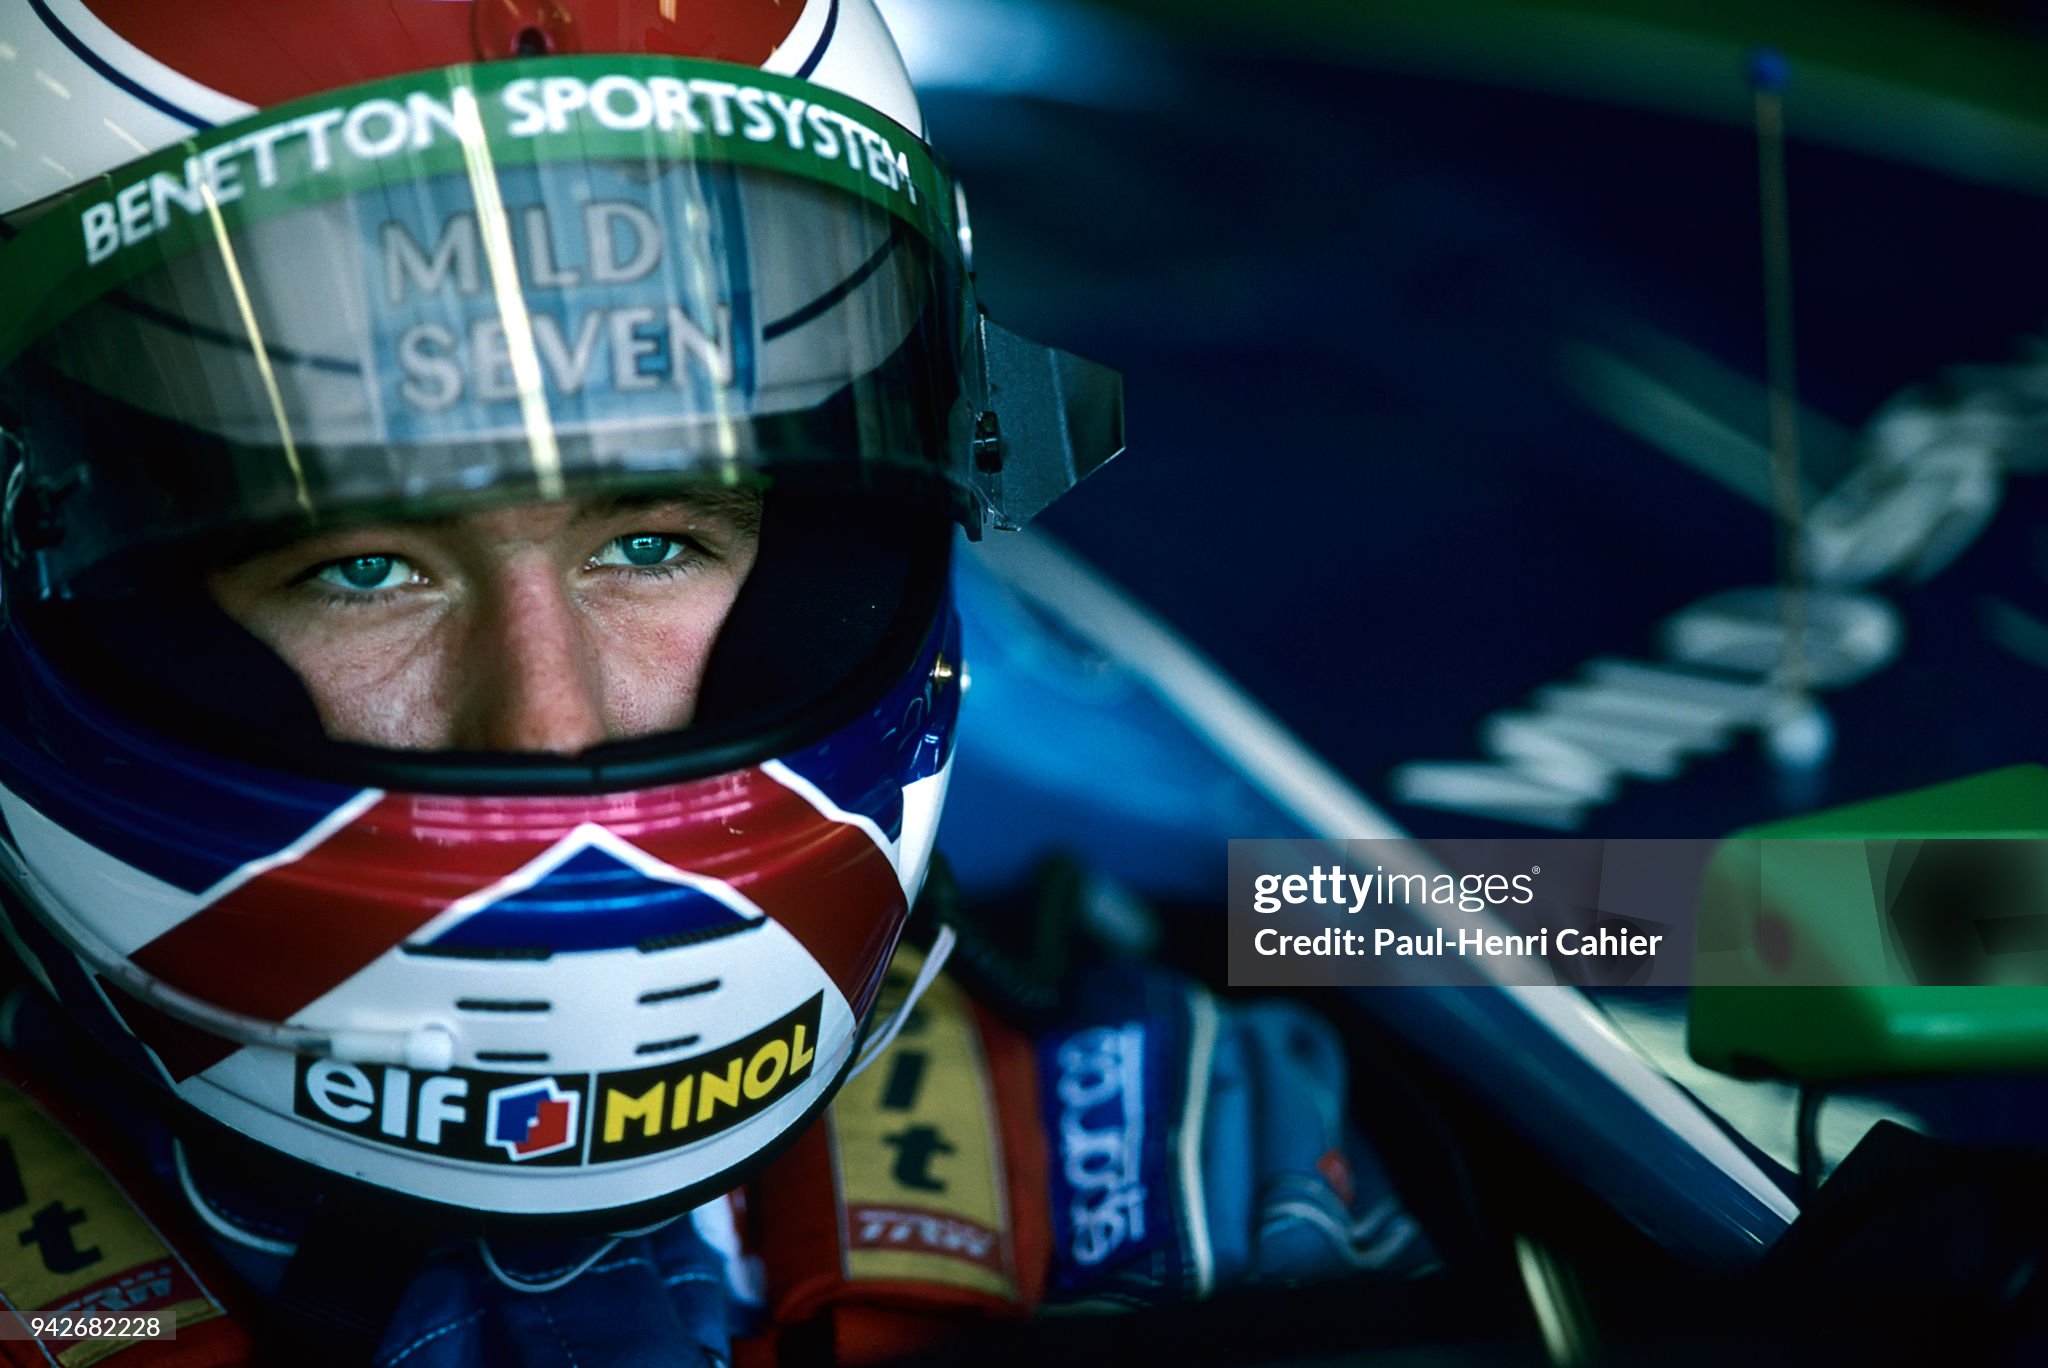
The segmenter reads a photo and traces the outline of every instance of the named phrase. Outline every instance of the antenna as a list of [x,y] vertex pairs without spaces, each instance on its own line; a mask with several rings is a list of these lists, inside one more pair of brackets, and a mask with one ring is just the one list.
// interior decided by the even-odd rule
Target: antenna
[[1787,191],[1786,186],[1783,95],[1791,72],[1784,54],[1765,47],[1753,52],[1749,65],[1757,134],[1764,293],[1772,500],[1776,518],[1776,558],[1781,635],[1777,706],[1763,729],[1766,749],[1783,776],[1807,781],[1824,764],[1833,746],[1832,724],[1826,712],[1812,697],[1806,656],[1807,594]]

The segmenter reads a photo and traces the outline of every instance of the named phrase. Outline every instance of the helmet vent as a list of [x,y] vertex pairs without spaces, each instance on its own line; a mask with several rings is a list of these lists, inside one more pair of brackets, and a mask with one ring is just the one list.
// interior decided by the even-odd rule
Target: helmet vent
[[758,930],[768,919],[760,918],[751,920],[735,920],[728,923],[648,938],[637,943],[634,948],[644,954],[695,945],[741,933]]
[[494,1051],[478,1051],[474,1057],[479,1064],[546,1064],[551,1056],[546,1052]]
[[457,1011],[495,1013],[544,1013],[551,1010],[551,1003],[545,1000],[509,1000],[474,998],[460,998],[455,1003]]
[[574,20],[563,0],[492,0],[473,6],[472,38],[477,56],[486,62],[506,57],[525,58],[577,51]]
[[714,979],[703,982],[641,994],[637,1000],[640,1005],[655,1005],[716,991],[721,985],[721,980]]
[[688,1047],[695,1044],[700,1040],[700,1036],[692,1034],[666,1040],[645,1043],[636,1048],[636,1055],[654,1055]]
[[509,960],[548,961],[555,954],[552,949],[542,946],[453,946],[406,943],[399,947],[403,953],[413,956],[502,961]]

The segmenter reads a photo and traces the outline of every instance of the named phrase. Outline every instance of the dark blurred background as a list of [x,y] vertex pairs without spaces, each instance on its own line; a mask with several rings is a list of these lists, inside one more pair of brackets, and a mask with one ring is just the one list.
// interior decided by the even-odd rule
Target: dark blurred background
[[[1128,380],[1130,451],[1045,519],[1050,533],[1149,605],[1407,830],[1430,836],[1550,829],[1604,835],[1697,836],[2048,754],[2048,503],[2048,380],[2041,329],[2048,304],[2048,6],[2013,3],[1426,3],[894,0],[885,5],[925,95],[932,136],[968,185],[986,302],[1016,329],[1120,366]],[[1746,72],[1759,46],[1789,61],[1783,98],[1809,599],[1800,655],[1830,741],[1793,764],[1771,759],[1784,651],[1770,486],[1756,97]]]

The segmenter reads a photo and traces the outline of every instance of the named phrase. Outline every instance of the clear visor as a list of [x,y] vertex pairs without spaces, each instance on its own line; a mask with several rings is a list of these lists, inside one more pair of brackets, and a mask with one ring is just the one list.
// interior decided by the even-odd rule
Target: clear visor
[[[959,252],[958,196],[922,143],[876,112],[808,84],[710,63],[590,58],[451,69],[288,106],[138,163],[59,204],[0,254],[0,346],[12,420],[30,459],[10,480],[8,549],[37,557],[46,589],[76,591],[119,554],[179,543],[245,542],[365,517],[435,516],[488,500],[552,499],[803,472],[870,482],[880,471],[909,472],[945,486],[966,519],[1017,523],[1120,446],[1120,401],[1109,373],[992,331],[979,317]],[[992,393],[1014,395],[1011,438],[989,414]]]

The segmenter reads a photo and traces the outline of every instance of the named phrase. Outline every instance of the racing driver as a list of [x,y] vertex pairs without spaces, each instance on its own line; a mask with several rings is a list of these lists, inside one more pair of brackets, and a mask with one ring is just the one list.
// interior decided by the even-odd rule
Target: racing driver
[[1346,1142],[1342,1055],[1325,1025],[1284,1003],[1225,1007],[1165,968],[1083,954],[1051,995],[1004,993],[1001,974],[939,971],[975,915],[950,904],[932,854],[966,674],[948,567],[956,535],[1014,530],[1121,445],[1115,374],[1002,331],[976,304],[965,199],[929,146],[907,74],[871,0],[293,0],[9,0],[1,10],[0,315],[0,899],[20,981],[0,1019],[0,1221],[0,1297],[77,1361],[234,1363],[263,1345],[284,1362],[581,1363],[884,1358],[979,1319],[1072,1304],[1147,1305],[1246,1281],[1422,1267],[1429,1257],[1374,1167]]

